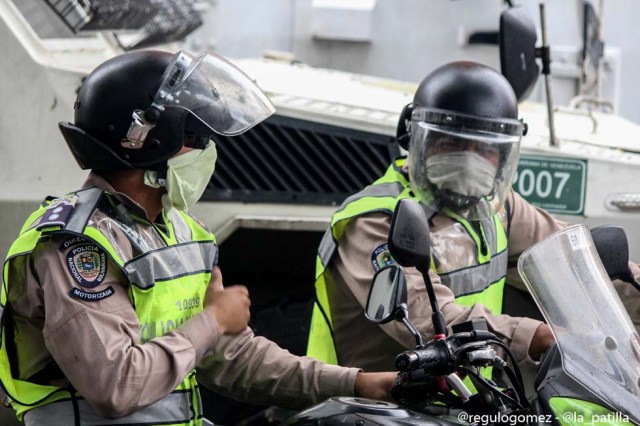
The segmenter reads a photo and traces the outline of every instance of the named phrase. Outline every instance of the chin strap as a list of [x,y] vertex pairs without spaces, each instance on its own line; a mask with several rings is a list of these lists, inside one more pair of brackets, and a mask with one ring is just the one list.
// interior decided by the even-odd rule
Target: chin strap
[[479,203],[481,198],[474,196],[466,196],[447,189],[443,190],[436,190],[436,198],[440,200],[441,204],[449,208],[455,212],[458,212],[470,209]]
[[157,182],[163,187],[166,187],[167,167],[168,169],[167,162],[168,161],[163,161],[155,167],[156,174],[157,178]]
[[440,201],[443,206],[447,207],[455,212],[459,212],[471,209],[479,203],[483,198],[491,199],[495,196],[496,192],[495,188],[493,188],[489,194],[480,197],[463,195],[448,189],[442,190],[438,189],[434,190],[436,199]]
[[184,140],[184,146],[191,148],[198,149],[202,149],[206,148],[210,141],[213,140],[214,136],[213,134],[186,133],[185,133]]
[[144,183],[148,186],[155,188],[164,187],[166,186],[167,166],[167,160],[157,165],[151,167],[145,170],[144,179]]

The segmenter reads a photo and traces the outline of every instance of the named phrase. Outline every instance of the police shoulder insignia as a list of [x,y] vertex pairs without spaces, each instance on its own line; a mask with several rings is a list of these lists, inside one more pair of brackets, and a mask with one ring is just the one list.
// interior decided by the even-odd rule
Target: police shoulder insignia
[[104,281],[106,275],[107,263],[107,259],[104,250],[95,244],[84,242],[70,249],[66,255],[66,261],[67,267],[74,280],[83,287],[90,288],[96,287]]
[[78,195],[68,195],[63,197],[52,200],[44,214],[41,217],[36,225],[36,229],[42,229],[51,226],[57,226],[64,227],[78,200]]
[[385,266],[396,263],[396,262],[391,255],[387,243],[386,243],[376,248],[372,253],[371,258],[371,262],[376,272]]

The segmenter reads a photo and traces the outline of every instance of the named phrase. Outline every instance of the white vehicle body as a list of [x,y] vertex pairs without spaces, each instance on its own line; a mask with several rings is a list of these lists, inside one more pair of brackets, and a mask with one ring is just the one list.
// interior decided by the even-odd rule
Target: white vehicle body
[[[108,34],[96,33],[81,38],[41,39],[11,0],[0,0],[0,46],[5,53],[0,65],[0,97],[3,101],[0,116],[0,180],[0,220],[5,227],[0,237],[0,254],[4,256],[26,218],[47,195],[61,195],[80,186],[86,173],[78,168],[66,147],[57,128],[58,121],[72,121],[75,94],[84,77],[98,64],[122,51]],[[629,236],[631,259],[640,260],[640,191],[636,180],[640,167],[640,126],[615,115],[559,108],[554,117],[559,146],[550,146],[546,110],[542,104],[525,102],[520,105],[520,114],[529,127],[529,133],[522,139],[520,172],[514,186],[519,192],[546,207],[564,220],[590,225],[611,224],[623,226]],[[307,297],[313,292],[313,264],[318,242],[339,202],[335,199],[313,202],[314,196],[253,199],[250,194],[246,197],[201,201],[192,210],[217,236],[227,282],[248,282],[255,305],[286,294]],[[399,114],[403,106],[411,101],[417,83],[378,78],[268,59],[247,59],[234,62],[257,81],[275,105],[277,117],[312,126],[326,126],[333,131],[354,132],[386,142],[391,151]],[[284,154],[287,159],[275,165],[274,169],[284,170],[301,154],[295,150]],[[357,164],[359,157],[347,150],[336,154],[347,163]],[[218,170],[226,161],[221,155]],[[180,45],[164,47],[178,51]],[[268,260],[276,252],[279,260]]]
[[[4,166],[0,172],[5,184],[0,191],[0,212],[11,231],[0,242],[0,251],[5,252],[20,223],[11,205],[32,205],[48,193],[54,194],[77,186],[83,177],[62,144],[56,128],[57,121],[70,120],[75,92],[83,77],[96,65],[121,51],[109,37],[99,33],[92,37],[69,39],[40,39],[10,0],[1,0],[2,36],[11,60],[3,62],[3,75],[12,77],[0,89],[4,99],[12,99],[13,103],[6,103],[0,122],[2,130]],[[567,221],[591,225],[616,224],[624,227],[630,237],[632,258],[640,258],[640,239],[634,238],[640,228],[640,193],[634,179],[640,167],[640,126],[615,115],[556,107],[555,123],[559,146],[550,146],[546,110],[542,104],[525,102],[520,105],[520,114],[529,127],[529,134],[522,140],[520,172],[514,186],[520,193]],[[280,116],[392,137],[395,133],[399,110],[411,100],[416,84],[264,59],[235,61],[268,93]],[[253,203],[245,202],[202,202],[194,209],[217,233],[221,242],[238,227],[264,227],[280,229],[322,231],[337,206],[294,203]],[[570,178],[562,168],[572,169]],[[567,202],[567,185],[571,185]]]

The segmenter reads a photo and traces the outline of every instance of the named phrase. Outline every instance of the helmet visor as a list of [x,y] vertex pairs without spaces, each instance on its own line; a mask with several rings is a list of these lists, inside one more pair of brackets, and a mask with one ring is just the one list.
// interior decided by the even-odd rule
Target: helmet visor
[[162,83],[154,98],[154,105],[160,108],[170,108],[174,107],[186,109],[215,132],[222,135],[231,136],[237,135],[249,129],[274,113],[275,109],[267,97],[251,78],[233,64],[221,57],[211,53],[204,53],[194,56],[181,50],[176,55],[164,74]]
[[502,208],[514,177],[518,161],[521,135],[504,133],[489,130],[495,123],[474,128],[444,126],[413,120],[411,126],[411,139],[409,149],[409,170],[411,186],[424,204],[437,211],[448,209],[471,220],[479,220],[490,217]]

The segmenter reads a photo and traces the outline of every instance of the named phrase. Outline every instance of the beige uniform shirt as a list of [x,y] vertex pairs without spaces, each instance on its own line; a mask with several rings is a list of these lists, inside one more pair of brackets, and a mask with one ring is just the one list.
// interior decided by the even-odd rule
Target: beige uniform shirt
[[[387,242],[392,217],[382,213],[373,213],[357,218],[348,225],[328,270],[334,281],[328,280],[327,285],[338,358],[342,365],[356,366],[368,371],[386,371],[394,368],[395,356],[406,349],[415,348],[415,340],[403,324],[394,321],[380,326],[367,320],[363,314],[371,282],[375,272],[372,260],[372,252]],[[448,326],[481,317],[486,318],[490,329],[508,345],[526,374],[532,374],[534,365],[528,354],[530,342],[540,322],[532,319],[493,314],[481,305],[477,304],[470,308],[456,304],[453,293],[441,283],[436,273],[430,272],[437,299]],[[522,252],[537,242],[568,225],[555,219],[547,212],[533,206],[512,190],[509,195],[510,220],[509,249],[510,266],[507,282],[518,285],[521,280],[515,268],[515,263]],[[436,215],[431,221],[432,250],[436,253],[441,270],[450,270],[477,264],[475,244],[460,224],[443,215]],[[422,276],[415,268],[407,268],[408,306],[410,319],[424,338],[431,339],[434,333],[431,318],[432,312]],[[617,281],[613,283],[623,297],[623,302],[637,325],[640,321],[640,293],[628,284]],[[632,263],[632,270],[637,278],[640,274],[640,268]]]
[[[220,335],[215,319],[207,313],[201,312],[176,329],[140,344],[140,325],[127,292],[129,284],[115,264],[108,260],[104,281],[89,291],[97,293],[112,287],[113,295],[96,301],[85,301],[69,296],[72,288],[79,287],[66,263],[70,236],[57,236],[39,245],[22,269],[28,277],[26,289],[22,294],[12,293],[10,300],[16,324],[16,337],[28,349],[18,355],[19,378],[30,378],[40,383],[63,385],[70,382],[94,408],[98,414],[109,417],[126,415],[153,403],[170,393],[194,367],[198,367],[198,379],[206,386],[231,396],[260,404],[274,403],[295,408],[306,406],[336,395],[353,395],[356,370],[326,365],[306,357],[297,357],[264,338],[254,336],[249,328],[235,336]],[[91,173],[85,186],[97,186],[116,193],[100,176]],[[141,234],[145,243],[152,247],[163,244],[160,236],[148,232]],[[136,211],[144,217],[141,208],[122,194],[117,195],[130,211]],[[126,251],[130,242],[119,230],[112,230]],[[212,275],[212,280],[221,280],[220,273]]]
[[[387,242],[391,220],[388,214],[374,213],[357,218],[348,225],[330,267],[334,282],[327,283],[339,361],[344,365],[361,367],[366,371],[382,371],[393,368],[396,355],[406,349],[415,347],[415,340],[402,323],[393,322],[380,326],[368,321],[362,314],[375,270],[371,259],[374,250]],[[486,318],[490,329],[509,345],[517,360],[522,363],[531,362],[528,353],[529,344],[540,322],[526,318],[516,318],[503,315],[494,315],[483,306],[478,304],[470,308],[456,304],[453,293],[441,283],[437,274],[430,272],[439,305],[449,326],[480,317]],[[534,243],[563,226],[546,213],[534,208],[515,193],[511,193],[510,200],[512,220],[509,250],[515,256]],[[442,215],[438,215],[432,219],[432,249],[438,253],[438,261],[452,269],[457,265],[475,264],[476,250],[474,243],[459,224]],[[431,339],[434,333],[431,318],[432,312],[422,276],[415,268],[407,268],[408,306],[410,319],[424,338]]]

